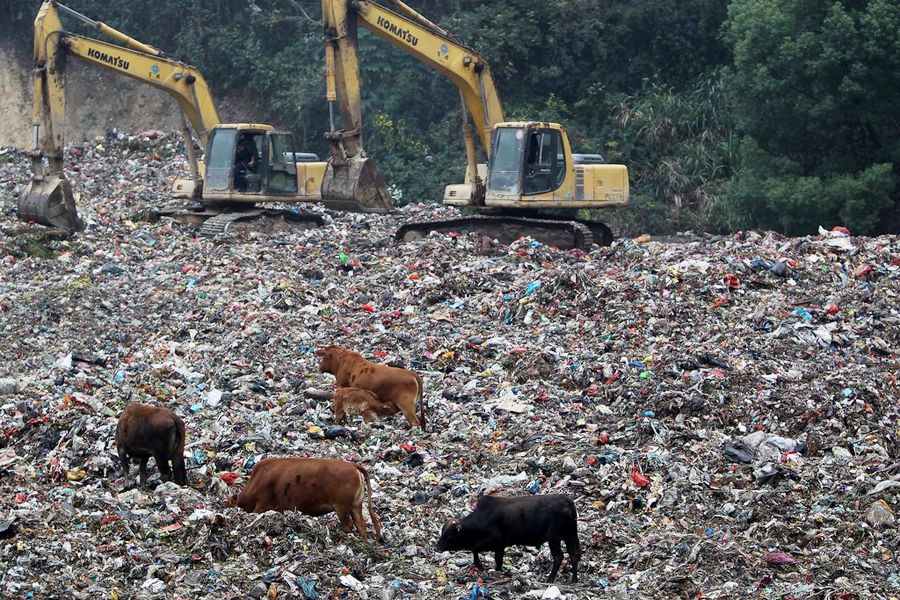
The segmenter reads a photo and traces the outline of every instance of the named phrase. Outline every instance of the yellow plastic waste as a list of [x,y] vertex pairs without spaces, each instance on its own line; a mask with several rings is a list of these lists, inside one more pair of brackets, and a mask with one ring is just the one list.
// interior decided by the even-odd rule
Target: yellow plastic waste
[[66,476],[69,481],[77,482],[83,480],[87,476],[87,472],[82,469],[75,469],[67,471]]

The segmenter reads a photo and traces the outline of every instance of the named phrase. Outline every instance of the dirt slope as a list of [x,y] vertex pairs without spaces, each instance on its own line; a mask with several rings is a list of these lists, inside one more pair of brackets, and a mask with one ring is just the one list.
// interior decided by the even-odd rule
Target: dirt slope
[[28,70],[19,65],[24,61],[18,61],[11,50],[0,45],[0,146],[7,146],[26,147],[29,142],[30,117],[29,112],[30,92],[26,97],[28,81]]
[[[175,101],[163,92],[118,76],[99,68],[76,61],[70,61],[67,82],[66,139],[70,142],[80,142],[103,134],[110,128],[133,132],[151,128],[167,130],[180,128],[180,119]],[[0,146],[12,146],[25,149],[31,146],[31,106],[32,96],[30,70],[31,58],[20,50],[0,42]],[[252,103],[241,99],[216,97],[220,115],[225,121],[252,120]]]

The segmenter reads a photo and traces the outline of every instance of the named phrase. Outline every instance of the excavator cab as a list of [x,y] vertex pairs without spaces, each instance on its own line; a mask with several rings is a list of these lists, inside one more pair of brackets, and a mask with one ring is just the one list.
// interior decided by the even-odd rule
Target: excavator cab
[[487,189],[489,194],[503,196],[530,196],[551,193],[560,188],[564,183],[566,174],[566,149],[561,128],[553,124],[541,123],[527,126],[499,126],[495,131],[493,141],[493,150],[488,167]]
[[296,195],[298,190],[296,160],[292,135],[288,132],[274,130],[260,126],[223,125],[215,128],[211,134],[205,165],[205,192],[209,192],[215,200],[222,194],[238,197],[226,199],[251,200],[253,195]]
[[[627,166],[618,164],[609,164],[599,155],[573,154],[564,128],[560,124],[544,122],[508,122],[495,125],[492,140],[492,150],[488,165],[485,204],[487,208],[542,209],[606,208],[627,204],[629,192]],[[601,239],[605,241],[608,237],[605,229]]]

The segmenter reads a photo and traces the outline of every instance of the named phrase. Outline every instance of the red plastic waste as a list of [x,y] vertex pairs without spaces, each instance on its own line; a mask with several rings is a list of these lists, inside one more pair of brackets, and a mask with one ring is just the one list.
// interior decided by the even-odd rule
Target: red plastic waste
[[231,485],[241,476],[237,473],[231,472],[221,473],[220,478],[228,484]]
[[631,476],[636,485],[642,488],[649,486],[650,482],[649,478],[643,475],[639,467],[633,467],[631,470]]

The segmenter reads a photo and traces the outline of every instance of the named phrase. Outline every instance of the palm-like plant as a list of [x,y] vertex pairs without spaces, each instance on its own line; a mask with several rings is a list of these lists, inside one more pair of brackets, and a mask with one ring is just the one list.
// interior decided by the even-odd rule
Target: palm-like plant
[[626,163],[631,171],[634,193],[650,195],[657,201],[680,211],[684,209],[705,209],[715,196],[722,182],[731,175],[735,156],[736,135],[720,73],[714,72],[699,79],[693,89],[682,92],[652,84],[643,93],[624,99],[617,108],[617,120],[622,129]]

